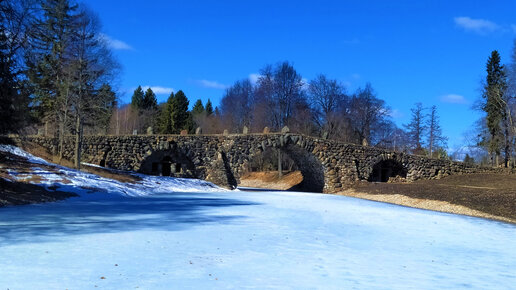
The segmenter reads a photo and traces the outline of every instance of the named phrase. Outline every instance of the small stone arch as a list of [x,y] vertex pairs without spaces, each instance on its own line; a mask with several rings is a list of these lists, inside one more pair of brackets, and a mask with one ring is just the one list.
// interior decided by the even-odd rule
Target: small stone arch
[[175,148],[160,150],[154,151],[142,160],[139,172],[151,175],[166,176],[190,178],[202,178],[202,177],[196,168],[193,161],[193,156],[190,156],[189,150],[182,150]]
[[407,178],[408,170],[399,159],[391,158],[383,159],[383,158],[374,163],[371,169],[367,180],[371,182],[387,182],[393,178],[400,178],[405,179]]

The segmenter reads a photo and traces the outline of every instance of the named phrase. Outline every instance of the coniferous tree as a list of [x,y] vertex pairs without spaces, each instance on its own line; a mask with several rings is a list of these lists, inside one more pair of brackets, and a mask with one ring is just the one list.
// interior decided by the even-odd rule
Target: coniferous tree
[[6,47],[4,46],[6,37],[3,28],[0,32],[0,114],[3,120],[0,124],[0,134],[11,132],[16,128],[19,121],[15,109],[14,111],[16,98],[18,94],[16,88],[16,81],[14,76],[11,72],[12,64],[5,52]]
[[138,109],[142,108],[144,96],[144,94],[143,90],[141,86],[138,86],[134,91],[131,100],[131,104],[133,108]]
[[179,90],[175,95],[172,101],[171,111],[172,133],[176,134],[180,133],[181,130],[188,129],[187,127],[189,115],[188,109],[189,101],[183,91]]
[[165,134],[173,134],[174,132],[172,118],[172,108],[175,96],[173,92],[172,92],[168,98],[166,103],[163,104],[160,117],[159,124],[159,129],[160,133]]
[[214,112],[212,104],[209,98],[208,100],[205,107],[206,114],[207,116],[211,116]]
[[194,116],[194,117],[199,115],[205,112],[205,109],[203,105],[201,100],[199,98],[194,105],[192,109],[192,113]]
[[[482,108],[486,113],[487,128],[489,132],[488,151],[492,157],[492,163],[496,162],[494,156],[499,157],[501,153],[501,149],[503,145],[504,136],[501,124],[506,116],[506,106],[504,101],[507,87],[506,74],[504,65],[500,65],[500,55],[496,50],[491,53],[486,66],[487,75],[483,93],[483,97],[485,102]],[[509,156],[506,156],[506,161],[508,161]],[[505,155],[509,155],[507,151]]]
[[145,93],[142,99],[141,104],[141,109],[146,110],[153,110],[157,109],[157,101],[155,93],[153,92],[151,88],[148,88]]
[[97,96],[99,100],[98,122],[104,134],[106,134],[109,126],[110,119],[114,110],[117,108],[117,104],[116,95],[109,84],[104,83],[97,92]]

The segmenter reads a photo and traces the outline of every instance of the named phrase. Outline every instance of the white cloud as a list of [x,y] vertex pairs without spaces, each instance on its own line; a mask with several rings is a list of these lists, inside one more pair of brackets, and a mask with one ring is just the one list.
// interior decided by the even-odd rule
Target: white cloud
[[112,38],[106,34],[100,33],[99,35],[100,37],[108,46],[109,47],[115,50],[132,50],[133,48],[128,44],[120,40],[119,40]]
[[216,81],[204,80],[197,80],[194,82],[201,86],[206,88],[221,89],[225,89],[229,86],[220,83]]
[[393,118],[395,119],[402,118],[404,116],[402,112],[401,112],[397,109],[392,109],[387,111],[387,115],[388,115]]
[[148,88],[152,88],[151,89],[154,93],[158,95],[161,94],[170,94],[173,92],[175,92],[176,91],[172,88],[157,86],[150,86],[146,85],[148,86],[142,86],[142,88],[145,92]]
[[481,34],[485,34],[499,29],[500,27],[495,23],[488,20],[482,19],[475,19],[468,17],[455,17],[454,20],[455,24],[460,27],[467,31],[469,31]]
[[249,80],[250,80],[252,84],[256,84],[261,76],[261,75],[256,73],[252,73],[250,74],[249,75]]
[[464,96],[455,94],[450,94],[442,96],[441,96],[440,100],[445,103],[458,104],[467,104],[468,102],[465,98]]

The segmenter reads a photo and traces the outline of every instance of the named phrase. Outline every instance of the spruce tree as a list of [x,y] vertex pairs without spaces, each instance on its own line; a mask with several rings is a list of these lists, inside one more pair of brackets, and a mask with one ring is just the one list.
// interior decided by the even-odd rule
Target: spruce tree
[[199,98],[194,105],[192,109],[192,114],[195,116],[202,114],[205,110],[204,106],[203,105],[201,100]]
[[139,86],[134,91],[131,100],[131,106],[136,109],[141,109],[143,104],[144,93],[142,88],[143,87]]
[[100,126],[105,134],[107,134],[108,129],[111,116],[113,111],[117,106],[116,95],[109,84],[105,83],[99,89],[96,96],[99,100],[99,109],[97,113],[98,114],[97,119]]
[[171,113],[172,125],[172,133],[176,134],[180,133],[180,131],[184,129],[189,129],[186,127],[188,122],[189,114],[188,110],[189,102],[182,90],[179,90],[175,95],[172,101]]
[[[501,149],[504,137],[501,125],[502,120],[506,117],[505,104],[504,99],[507,87],[506,75],[504,66],[500,64],[500,56],[498,52],[494,50],[488,60],[486,67],[487,75],[483,93],[483,97],[485,101],[483,109],[486,113],[486,121],[490,137],[488,144],[488,152],[492,155],[500,156]],[[492,158],[492,162],[494,163],[494,158]]]
[[174,93],[172,92],[168,98],[166,103],[164,104],[163,105],[159,122],[159,129],[160,133],[165,134],[170,134],[174,133],[173,125],[172,120],[172,110],[174,99]]
[[142,99],[141,104],[141,109],[148,110],[153,110],[157,109],[157,101],[155,93],[153,92],[151,88],[148,88],[145,93]]
[[209,98],[208,100],[205,107],[206,115],[209,116],[213,114],[214,112],[212,104]]

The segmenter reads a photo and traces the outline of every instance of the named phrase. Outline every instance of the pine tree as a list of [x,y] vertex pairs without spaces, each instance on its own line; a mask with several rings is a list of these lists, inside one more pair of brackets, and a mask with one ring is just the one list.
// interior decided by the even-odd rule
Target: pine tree
[[159,122],[159,129],[160,133],[165,134],[170,134],[174,133],[172,119],[172,110],[174,99],[175,97],[173,92],[172,92],[167,100],[167,102],[163,105]]
[[171,112],[172,130],[174,134],[178,134],[181,130],[188,129],[186,127],[188,122],[189,114],[188,110],[189,102],[182,90],[179,90],[175,95],[172,101]]
[[16,81],[14,76],[11,72],[12,63],[4,52],[6,48],[4,44],[6,37],[2,26],[0,33],[0,112],[3,121],[0,124],[0,134],[7,133],[15,129],[18,117],[13,109],[15,105],[15,98],[18,94],[15,88]]
[[206,115],[209,116],[213,114],[214,112],[212,104],[209,98],[208,100],[205,107]]
[[98,122],[102,129],[105,135],[107,132],[111,116],[113,112],[117,105],[116,95],[109,84],[105,83],[100,88],[97,93],[97,97],[99,101]]
[[[491,53],[486,66],[487,75],[483,93],[483,97],[485,101],[483,108],[487,115],[486,118],[488,130],[490,135],[490,139],[488,142],[488,152],[492,155],[500,156],[502,144],[504,139],[504,135],[502,130],[501,123],[506,117],[506,108],[504,100],[507,87],[506,75],[504,66],[500,64],[500,55],[496,50]],[[492,158],[492,162],[494,163],[494,158]],[[505,157],[508,159],[509,155]]]
[[437,109],[435,105],[431,107],[428,117],[426,126],[428,130],[428,146],[429,154],[432,159],[433,155],[433,151],[441,146],[445,146],[447,138],[442,135],[442,130],[439,123],[439,117],[437,113]]
[[199,98],[194,105],[192,109],[192,112],[193,116],[197,116],[205,112],[205,109],[203,105],[201,100]]
[[133,108],[138,109],[142,108],[144,96],[144,94],[143,90],[141,86],[138,86],[137,89],[134,90],[131,101],[131,104]]
[[59,139],[59,145],[57,149],[60,159],[63,155],[64,136],[69,125],[72,77],[67,70],[71,66],[70,61],[73,56],[70,52],[72,44],[72,33],[76,28],[78,14],[74,13],[78,5],[73,5],[67,0],[45,0],[40,3],[44,15],[34,25],[35,29],[31,40],[31,50],[26,56],[26,62],[28,67],[27,76],[34,90],[34,104],[37,104],[35,110],[40,120],[58,125],[58,130],[54,131]]
[[157,101],[155,93],[153,92],[151,88],[148,88],[145,93],[142,99],[141,104],[141,109],[146,110],[153,110],[157,109]]

